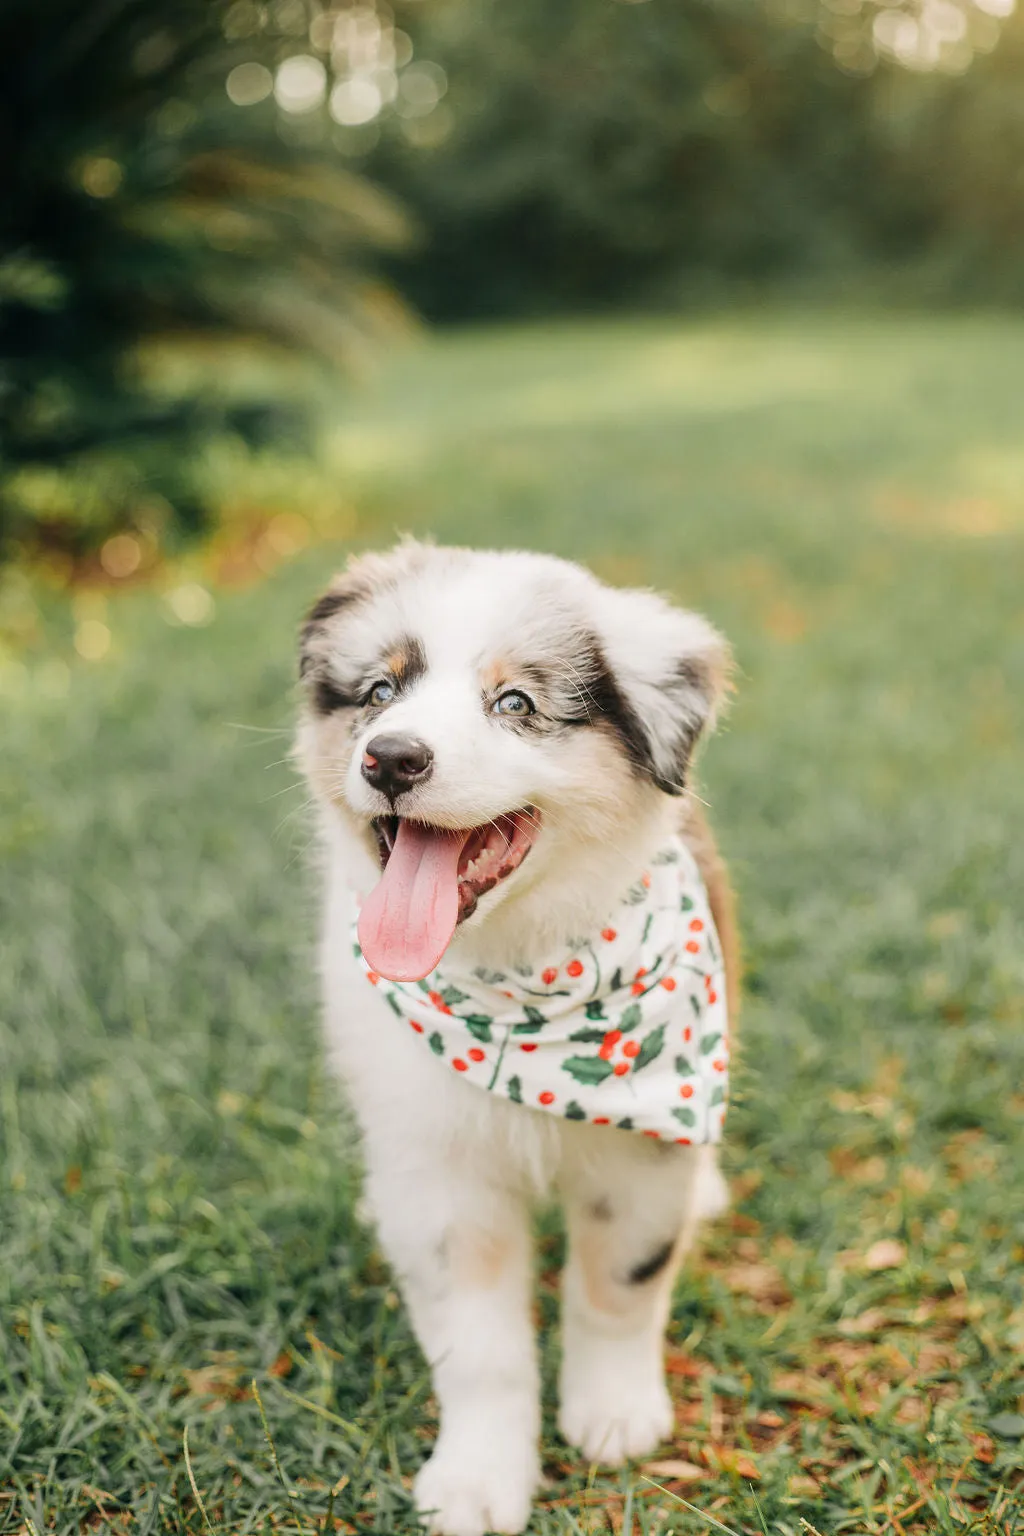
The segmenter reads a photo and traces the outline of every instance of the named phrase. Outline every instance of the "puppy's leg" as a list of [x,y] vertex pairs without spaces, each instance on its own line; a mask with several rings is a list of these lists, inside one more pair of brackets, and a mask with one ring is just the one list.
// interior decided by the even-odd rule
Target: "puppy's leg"
[[685,1149],[654,1144],[631,1132],[583,1132],[566,1146],[563,1185],[570,1248],[563,1283],[563,1338],[559,1426],[564,1437],[590,1460],[614,1463],[649,1452],[671,1433],[674,1411],[664,1382],[663,1337],[674,1277],[692,1238],[699,1216],[707,1213],[717,1173],[712,1148]]
[[[518,1194],[491,1181],[477,1169],[420,1146],[414,1165],[372,1163],[368,1190],[383,1244],[400,1278],[417,1336],[431,1367],[442,1423],[433,1454],[416,1476],[415,1503],[429,1529],[447,1536],[481,1536],[484,1531],[519,1533],[527,1523],[539,1472],[539,1380],[529,1303],[531,1279],[529,1227],[525,1202]],[[408,1145],[398,1155],[408,1158]]]

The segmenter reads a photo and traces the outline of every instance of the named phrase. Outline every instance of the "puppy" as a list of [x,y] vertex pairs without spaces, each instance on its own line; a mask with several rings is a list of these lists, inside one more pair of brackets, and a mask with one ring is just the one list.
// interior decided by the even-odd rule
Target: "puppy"
[[578,566],[550,557],[407,544],[353,561],[311,611],[302,634],[299,758],[317,802],[326,883],[321,951],[327,1045],[363,1131],[369,1203],[432,1372],[442,1422],[434,1451],[415,1479],[415,1502],[428,1528],[445,1536],[522,1531],[538,1481],[539,1379],[531,1319],[530,1207],[554,1191],[564,1206],[570,1250],[564,1279],[559,1428],[588,1460],[614,1463],[652,1451],[674,1425],[661,1354],[673,1279],[699,1219],[723,1209],[726,1191],[715,1161],[725,1110],[728,1039],[726,1000],[736,1001],[735,940],[728,884],[711,836],[686,788],[694,750],[721,703],[729,665],[724,641],[704,620],[644,591],[610,589]]

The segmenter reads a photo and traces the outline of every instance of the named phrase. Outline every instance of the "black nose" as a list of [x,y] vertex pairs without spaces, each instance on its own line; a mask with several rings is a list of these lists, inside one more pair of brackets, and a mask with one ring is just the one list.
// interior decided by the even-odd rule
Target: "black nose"
[[414,737],[396,734],[381,734],[371,739],[364,750],[361,767],[362,775],[372,787],[379,790],[392,800],[426,778],[432,769],[433,753],[425,743]]

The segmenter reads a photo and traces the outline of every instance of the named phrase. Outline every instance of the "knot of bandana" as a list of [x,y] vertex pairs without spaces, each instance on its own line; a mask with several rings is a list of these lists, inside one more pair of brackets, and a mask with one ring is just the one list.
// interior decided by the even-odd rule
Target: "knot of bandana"
[[394,982],[374,973],[363,958],[353,929],[353,945],[369,981],[435,1056],[475,1086],[522,1105],[570,1119],[631,1130],[656,1139],[685,1144],[719,1141],[727,1105],[729,1056],[724,973],[720,947],[703,882],[692,854],[676,837],[658,855],[640,881],[626,891],[603,928],[533,966],[501,971],[478,968],[465,973],[443,964],[420,982]]

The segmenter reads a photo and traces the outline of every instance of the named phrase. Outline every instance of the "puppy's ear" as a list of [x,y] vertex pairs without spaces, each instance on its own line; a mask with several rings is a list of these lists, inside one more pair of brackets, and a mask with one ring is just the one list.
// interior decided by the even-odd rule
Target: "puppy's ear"
[[685,790],[692,754],[701,735],[711,728],[728,690],[731,658],[727,643],[707,621],[695,613],[677,609],[656,594],[644,591],[607,589],[602,593],[599,631],[612,693],[609,712],[634,762],[665,794],[680,795]]
[[305,680],[316,668],[324,653],[336,615],[365,600],[370,594],[370,585],[358,570],[348,570],[338,575],[324,594],[316,602],[307,615],[300,633],[299,658],[299,675]]

